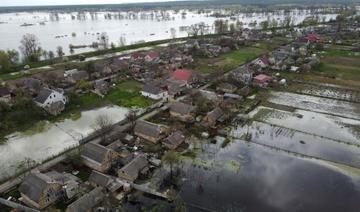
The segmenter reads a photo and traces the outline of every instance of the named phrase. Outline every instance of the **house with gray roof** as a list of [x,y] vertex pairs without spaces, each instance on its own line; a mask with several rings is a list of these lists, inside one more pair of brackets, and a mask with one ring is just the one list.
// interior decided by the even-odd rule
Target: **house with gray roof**
[[37,93],[41,90],[42,84],[42,83],[39,79],[31,78],[27,78],[23,80],[22,85],[23,83],[23,88],[24,90],[32,95],[35,94],[39,94]]
[[89,212],[91,211],[103,201],[105,197],[105,195],[101,188],[96,188],[94,189],[77,200],[71,204],[67,207],[66,212]]
[[100,172],[106,172],[111,166],[112,162],[118,158],[118,154],[114,151],[101,145],[93,143],[89,143],[84,145],[81,152],[81,156],[85,165],[91,168]]
[[22,183],[19,188],[19,192],[21,193],[21,199],[25,204],[36,208],[41,210],[53,204],[57,201],[62,198],[71,198],[73,193],[77,186],[77,178],[69,174],[63,174],[53,171],[45,173],[35,172],[28,175]]
[[64,75],[67,82],[75,84],[74,83],[81,81],[85,81],[89,79],[89,74],[85,71],[80,71],[76,69],[68,71],[67,72],[66,70]]
[[89,178],[89,181],[92,186],[96,187],[100,187],[105,189],[112,193],[117,193],[126,190],[127,192],[130,188],[130,186],[129,184],[116,179],[116,177],[115,177],[101,173],[97,171],[93,170]]
[[136,123],[134,130],[134,134],[139,137],[153,143],[157,143],[158,142],[165,137],[168,133],[168,129],[166,126],[157,124],[142,120],[138,120]]
[[141,92],[142,95],[149,98],[154,100],[158,100],[163,99],[168,97],[168,92],[165,90],[161,89],[161,88],[156,86],[148,83],[143,86],[143,90]]
[[133,182],[142,174],[146,174],[148,172],[149,166],[148,160],[147,160],[145,156],[141,155],[140,155],[136,157],[131,161],[131,162],[127,164],[118,171],[118,176],[123,179],[128,181]]
[[207,126],[212,127],[216,127],[217,123],[220,122],[224,121],[225,115],[222,109],[218,107],[208,113],[206,117],[204,118],[204,122]]
[[177,148],[184,142],[185,142],[185,138],[186,138],[183,133],[179,131],[176,131],[174,132],[162,142],[164,146],[168,148],[169,149],[173,150]]
[[36,104],[44,109],[49,113],[53,115],[57,115],[61,113],[65,108],[66,102],[67,104],[67,99],[64,95],[64,92],[47,88],[42,88],[44,89],[41,89],[38,95],[33,99]]
[[171,116],[180,120],[184,122],[194,122],[196,109],[194,106],[180,102],[175,102],[171,104],[170,107],[169,111]]

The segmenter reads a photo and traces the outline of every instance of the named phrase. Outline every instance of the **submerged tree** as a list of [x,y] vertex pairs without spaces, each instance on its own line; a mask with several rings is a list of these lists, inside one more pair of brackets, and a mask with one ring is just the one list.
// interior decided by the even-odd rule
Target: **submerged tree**
[[62,46],[58,46],[56,50],[57,56],[60,58],[64,56],[65,55],[63,49],[63,47]]
[[99,38],[99,45],[103,47],[104,49],[108,49],[109,47],[109,38],[106,32],[105,32],[101,33],[101,34]]

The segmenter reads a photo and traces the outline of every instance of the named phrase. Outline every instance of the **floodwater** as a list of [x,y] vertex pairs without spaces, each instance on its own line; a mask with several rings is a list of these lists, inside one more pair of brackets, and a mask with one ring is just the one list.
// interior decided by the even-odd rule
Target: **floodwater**
[[[220,148],[218,144],[210,144],[199,157],[213,161],[211,166],[206,168],[190,163],[184,165],[182,169],[186,172],[186,181],[182,188],[180,196],[187,205],[189,211],[202,211],[199,207],[216,211],[228,211],[251,212],[263,211],[270,212],[317,212],[321,211],[334,212],[344,211],[349,212],[358,212],[360,207],[360,187],[359,174],[324,163],[311,159],[302,159],[283,152],[272,150],[256,144],[236,140],[224,149]],[[239,164],[229,166],[228,164]]]
[[268,100],[269,102],[301,109],[317,112],[330,114],[338,116],[346,117],[347,118],[360,120],[360,103],[353,103],[337,100],[324,98],[320,97],[310,96],[292,93],[284,92],[271,92],[271,96]]
[[32,159],[39,163],[53,156],[58,155],[68,149],[79,145],[79,140],[88,135],[94,131],[95,123],[96,118],[101,115],[105,115],[109,117],[110,121],[114,123],[121,121],[125,118],[128,109],[116,106],[112,106],[110,107],[105,107],[93,110],[82,112],[80,118],[76,120],[67,119],[63,121],[54,124],[48,123],[43,132],[32,135],[26,135],[19,133],[9,136],[8,142],[0,146],[0,165],[1,169],[0,176],[0,180],[14,174],[17,170],[18,165],[27,158]]
[[[59,18],[54,19],[54,15],[48,12],[18,13],[8,13],[0,14],[0,28],[1,36],[0,49],[18,49],[22,36],[27,33],[35,34],[39,38],[42,49],[55,51],[57,46],[62,46],[66,55],[70,54],[69,45],[89,45],[97,41],[100,33],[106,32],[109,37],[109,41],[118,44],[120,40],[120,37],[124,37],[126,44],[130,44],[141,41],[151,41],[163,39],[168,39],[172,37],[171,28],[176,30],[175,37],[184,37],[189,36],[187,32],[179,28],[183,26],[189,26],[196,23],[203,22],[209,26],[209,33],[214,32],[213,22],[217,19],[206,14],[200,14],[189,11],[184,11],[188,14],[183,18],[181,12],[167,11],[161,15],[157,13],[152,17],[153,11],[145,11],[137,13],[131,12],[110,12],[102,11],[94,14],[86,13],[78,19],[79,13],[59,13]],[[244,23],[244,27],[249,27],[249,23],[256,21],[259,23],[267,19],[268,14],[260,13],[252,14],[239,14],[235,17]],[[299,23],[311,14],[307,11],[302,11],[294,10],[289,14],[293,17],[295,24]],[[285,16],[282,12],[268,15],[279,21],[284,20]],[[327,20],[334,19],[337,14],[320,14],[320,18],[324,18]],[[79,53],[93,50],[89,48],[82,49],[76,49],[74,53]],[[110,14],[121,18],[104,19],[106,14]],[[25,23],[33,25],[30,26],[19,26]],[[77,36],[71,36],[74,32]]]
[[330,139],[293,130],[282,127],[272,126],[270,124],[259,122],[254,122],[249,126],[239,127],[232,132],[231,136],[237,139],[241,139],[247,133],[251,134],[251,138],[250,142],[261,144],[300,154],[307,157],[313,157],[357,168],[360,168],[360,148],[356,146],[330,140]]
[[352,119],[339,117],[337,116],[325,114],[302,110],[298,109],[293,112],[284,111],[270,108],[266,107],[259,107],[250,114],[257,120],[263,122],[270,123],[270,124],[287,128],[292,129],[311,134],[316,134],[316,135],[339,141],[343,141],[349,143],[360,144],[360,121]]

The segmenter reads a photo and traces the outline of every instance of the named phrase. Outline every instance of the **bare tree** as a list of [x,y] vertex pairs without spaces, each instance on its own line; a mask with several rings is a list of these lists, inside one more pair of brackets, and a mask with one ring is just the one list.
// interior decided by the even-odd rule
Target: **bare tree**
[[106,133],[111,127],[113,123],[109,117],[110,116],[104,115],[98,115],[95,121],[94,129],[99,132],[102,138],[102,140],[105,140],[106,138]]
[[63,47],[62,46],[58,46],[56,50],[57,56],[60,58],[64,56]]
[[110,120],[109,116],[105,115],[101,115],[97,116],[97,117],[95,121],[95,129],[98,130],[103,131],[108,129],[112,124],[111,119]]
[[41,50],[39,41],[37,37],[33,34],[25,34],[20,42],[21,44],[21,46],[19,47],[25,59],[31,61],[31,62],[38,61],[41,55]]

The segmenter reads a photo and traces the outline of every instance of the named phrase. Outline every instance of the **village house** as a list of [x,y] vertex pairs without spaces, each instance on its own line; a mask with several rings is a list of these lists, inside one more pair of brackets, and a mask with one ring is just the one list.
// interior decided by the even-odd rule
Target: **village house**
[[96,188],[94,189],[77,200],[69,205],[66,210],[66,212],[89,212],[96,207],[104,200],[105,196],[105,195],[101,188]]
[[138,120],[136,123],[134,130],[134,134],[139,137],[153,143],[157,143],[158,142],[165,137],[168,133],[168,129],[166,126],[160,125],[142,120]]
[[155,62],[160,60],[160,57],[158,53],[154,51],[150,51],[152,52],[147,53],[145,57],[144,58],[146,62]]
[[37,95],[40,91],[42,87],[42,83],[39,79],[31,78],[27,78],[22,81],[23,86],[22,86],[25,91],[32,95]]
[[30,206],[41,210],[53,204],[59,200],[63,198],[72,198],[76,189],[78,184],[76,177],[68,175],[64,175],[54,171],[46,173],[35,172],[28,175],[20,186],[19,191],[21,194],[21,201]]
[[89,78],[89,74],[85,71],[80,71],[76,69],[71,70],[65,71],[64,76],[66,81],[70,83],[75,84],[76,82],[83,81],[87,81]]
[[38,106],[43,108],[44,109],[49,113],[56,116],[57,115],[61,113],[65,108],[66,102],[67,104],[67,99],[64,95],[64,92],[61,90],[54,90],[47,88],[43,88],[39,93],[34,99],[34,101]]
[[98,79],[100,80],[96,80],[94,84],[94,88],[93,92],[98,95],[102,97],[108,93],[109,87],[109,83],[106,81],[102,79]]
[[94,64],[93,67],[95,71],[95,73],[97,73],[101,75],[102,76],[107,76],[112,74],[113,73],[111,67],[110,69],[110,65],[106,63],[102,62],[98,62]]
[[222,83],[218,85],[216,89],[217,91],[225,93],[234,93],[237,89],[237,87],[229,83]]
[[251,83],[254,73],[254,71],[247,66],[245,67],[241,67],[235,70],[232,74],[232,78],[237,81],[245,84],[248,85]]
[[0,102],[9,103],[11,100],[11,93],[8,88],[4,87],[0,87]]
[[267,56],[264,55],[262,56],[255,61],[255,64],[258,65],[263,69],[264,69],[268,68],[270,64],[269,60]]
[[85,165],[91,168],[100,172],[105,172],[109,170],[111,166],[113,161],[117,159],[119,157],[117,153],[112,150],[98,144],[93,143],[89,143],[84,145],[81,152],[81,156]]
[[181,144],[185,142],[185,138],[186,138],[182,132],[178,131],[177,131],[175,132],[174,132],[168,137],[163,141],[163,145],[167,148],[173,150],[174,150],[180,146]]
[[171,116],[184,122],[194,122],[196,109],[194,106],[190,105],[180,102],[175,102],[171,104],[170,107],[169,111]]
[[140,155],[136,157],[132,160],[132,161],[123,167],[119,170],[118,171],[118,176],[123,179],[128,181],[133,182],[141,175],[145,175],[149,170],[149,165],[148,161],[145,156],[141,155]]
[[168,96],[168,92],[165,90],[161,89],[161,88],[151,84],[148,83],[143,86],[143,90],[141,92],[142,95],[151,99],[155,100],[166,99]]
[[109,192],[110,192],[116,196],[117,195],[121,192],[124,191],[129,191],[130,189],[130,185],[127,183],[119,181],[115,177],[101,173],[102,172],[95,171],[93,170],[89,178],[89,180],[90,184],[94,187],[100,187],[107,190]]
[[271,81],[273,79],[269,76],[264,74],[259,74],[261,75],[256,75],[258,76],[254,77],[253,84],[261,87],[267,87]]
[[130,57],[128,58],[118,58],[114,59],[110,65],[110,69],[111,68],[113,72],[117,73],[121,71],[125,71],[129,70],[130,66],[129,61]]
[[215,128],[218,122],[223,122],[225,118],[225,115],[222,109],[217,107],[206,115],[203,121],[204,121],[204,124],[210,127]]
[[[120,157],[124,158],[128,156],[130,153],[130,152],[127,148],[121,141],[122,140],[117,140],[113,142],[106,146],[106,148],[110,149],[117,153],[119,156]],[[125,138],[123,139],[126,139],[126,135]]]
[[182,82],[186,87],[190,87],[193,82],[195,82],[196,78],[194,73],[192,71],[185,69],[176,69],[171,75],[170,79],[174,81]]
[[300,43],[301,42],[312,43],[320,43],[324,42],[324,39],[322,38],[314,32],[312,32],[307,35],[303,37],[299,38]]

